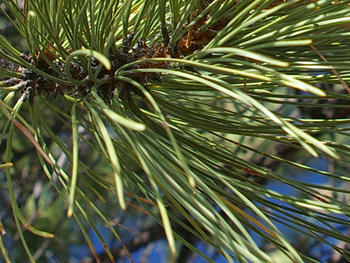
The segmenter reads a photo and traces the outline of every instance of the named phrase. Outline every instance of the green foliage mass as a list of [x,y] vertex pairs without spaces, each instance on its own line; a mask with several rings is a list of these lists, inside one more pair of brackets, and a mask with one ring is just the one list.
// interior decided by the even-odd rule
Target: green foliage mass
[[[94,229],[102,243],[106,243],[98,231],[97,224],[102,222],[122,244],[123,238],[112,219],[118,212],[151,218],[163,226],[169,246],[169,261],[176,261],[180,243],[212,262],[188,240],[179,229],[206,243],[231,262],[280,262],[275,256],[280,253],[294,262],[316,262],[303,249],[292,244],[274,225],[279,222],[303,233],[306,239],[315,239],[327,244],[326,235],[348,243],[348,236],[334,229],[332,223],[348,226],[348,164],[349,90],[349,39],[350,7],[348,1],[200,0],[159,0],[92,1],[82,0],[25,0],[21,6],[14,0],[4,0],[1,9],[6,20],[11,22],[26,46],[22,51],[4,36],[0,36],[0,141],[2,192],[13,212],[11,218],[1,219],[4,230],[18,237],[31,262],[41,261],[40,244],[46,244],[51,250],[66,249],[69,244],[79,243],[78,238],[68,234],[72,225],[77,226],[94,254],[87,230]],[[307,171],[328,177],[330,184],[307,183],[288,175],[288,170],[298,174]],[[276,182],[294,187],[298,191],[292,195],[267,188],[266,182]],[[309,158],[325,158],[331,163],[327,170],[309,167]],[[1,238],[0,245],[5,261],[18,260],[20,253],[7,251]],[[277,253],[256,245],[249,231],[257,233]],[[112,261],[115,256],[106,245],[106,254]],[[147,218],[144,226],[155,224]],[[331,245],[336,250],[345,255],[341,248]]]

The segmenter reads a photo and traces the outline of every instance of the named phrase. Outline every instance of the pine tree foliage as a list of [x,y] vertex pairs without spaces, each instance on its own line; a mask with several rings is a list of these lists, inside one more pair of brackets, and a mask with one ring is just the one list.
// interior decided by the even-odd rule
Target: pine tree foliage
[[[350,6],[348,1],[202,0],[133,0],[95,0],[25,0],[22,4],[14,0],[3,0],[2,11],[26,43],[26,47],[21,51],[10,40],[0,35],[0,96],[1,171],[5,174],[4,184],[19,237],[30,261],[36,262],[35,247],[28,232],[49,239],[58,234],[53,226],[74,218],[98,263],[99,259],[86,230],[94,229],[102,243],[106,243],[96,226],[96,217],[107,225],[117,240],[123,244],[123,239],[111,220],[117,211],[129,209],[152,217],[164,227],[172,262],[176,260],[180,243],[206,259],[212,261],[175,229],[176,225],[213,248],[230,262],[276,262],[267,248],[256,246],[253,233],[294,262],[318,262],[292,243],[276,228],[276,223],[283,224],[313,240],[327,244],[347,258],[345,251],[336,242],[349,242],[349,237],[333,225],[349,226],[348,178],[349,149],[348,145],[349,109],[349,42]],[[314,177],[327,178],[327,184],[315,183],[288,175],[288,170],[295,173],[312,172]],[[33,193],[27,201],[20,200],[18,188],[24,169],[28,169],[25,190]],[[296,189],[292,195],[267,187],[270,181]],[[31,174],[41,175],[41,193],[36,195]],[[329,168],[312,167],[306,160],[328,160]],[[11,254],[5,247],[2,236],[0,246],[5,261],[10,262]],[[0,224],[2,233],[13,226],[7,220]],[[30,214],[44,208],[37,220],[30,219]],[[106,254],[112,261],[115,256],[106,245]],[[45,205],[45,195],[54,199],[49,205]],[[61,217],[51,216],[57,210]],[[330,244],[328,237],[338,241]],[[102,209],[99,203],[111,209]]]

